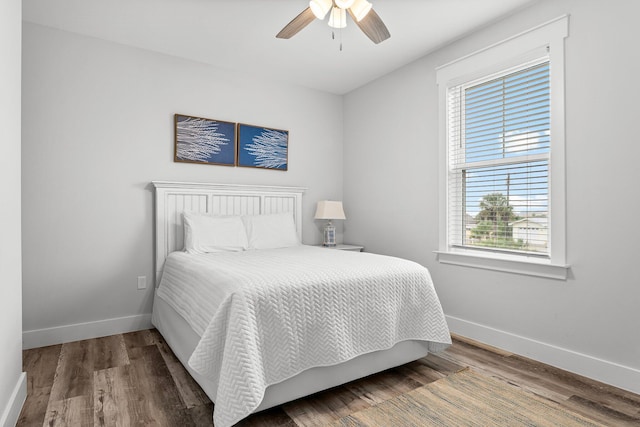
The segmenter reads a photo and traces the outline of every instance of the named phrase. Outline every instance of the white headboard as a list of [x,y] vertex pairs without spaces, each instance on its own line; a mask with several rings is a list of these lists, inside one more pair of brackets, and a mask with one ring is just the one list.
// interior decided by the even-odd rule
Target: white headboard
[[288,187],[245,185],[195,183],[152,181],[155,188],[155,219],[156,287],[159,283],[164,262],[170,252],[183,249],[184,244],[182,212],[187,211],[205,213],[213,215],[252,215],[291,212],[293,213],[299,238],[302,239],[302,196],[306,189],[301,187]]

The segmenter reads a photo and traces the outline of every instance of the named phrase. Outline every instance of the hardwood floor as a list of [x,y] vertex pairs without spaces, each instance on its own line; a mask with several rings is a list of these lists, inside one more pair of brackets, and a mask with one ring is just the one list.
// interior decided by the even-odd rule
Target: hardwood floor
[[[181,426],[212,426],[212,403],[181,365],[157,331],[154,329],[24,351],[23,362],[28,381],[28,395],[17,426]],[[319,426],[404,393],[468,367],[488,376],[516,385],[526,391],[556,402],[562,406],[600,423],[613,426],[640,426],[640,396],[506,352],[455,336],[454,343],[447,351],[341,386],[251,416],[240,423],[241,427],[266,426]]]

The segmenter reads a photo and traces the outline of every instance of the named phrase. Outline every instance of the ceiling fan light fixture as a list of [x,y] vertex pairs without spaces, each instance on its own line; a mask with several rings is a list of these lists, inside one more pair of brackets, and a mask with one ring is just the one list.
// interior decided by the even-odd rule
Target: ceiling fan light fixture
[[372,8],[372,4],[366,0],[355,0],[350,8],[357,21],[360,22],[369,12]]
[[347,9],[351,7],[355,1],[356,0],[335,0],[335,5],[340,8],[345,9]]
[[333,28],[346,28],[346,10],[338,7],[333,7],[330,16],[329,20],[328,25]]
[[310,0],[309,5],[311,10],[317,19],[323,20],[333,5],[332,0]]
[[[285,26],[280,32],[276,34],[276,38],[281,39],[289,39],[317,19],[323,20],[330,11],[329,26],[339,29],[346,27],[347,13],[352,16],[352,20],[361,31],[374,43],[378,44],[386,40],[390,37],[390,33],[381,18],[372,7],[371,3],[366,0],[310,0],[308,6]],[[335,38],[335,31],[332,31],[332,38]],[[342,41],[340,47],[342,51]],[[341,40],[341,31],[339,35]]]

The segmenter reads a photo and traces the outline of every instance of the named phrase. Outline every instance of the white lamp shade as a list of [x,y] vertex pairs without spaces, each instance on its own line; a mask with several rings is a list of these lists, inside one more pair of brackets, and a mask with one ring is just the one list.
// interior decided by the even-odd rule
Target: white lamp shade
[[353,4],[350,9],[357,21],[360,22],[369,12],[372,8],[372,4],[366,0],[355,0]]
[[318,19],[323,20],[326,15],[332,7],[332,0],[310,0],[309,5],[313,13]]
[[338,7],[333,7],[329,20],[328,25],[333,28],[346,28],[346,10]]
[[335,0],[335,2],[336,6],[343,9],[347,9],[351,7],[353,4],[355,0]]
[[319,201],[317,204],[317,209],[315,215],[315,219],[326,219],[330,220],[335,219],[341,219],[343,220],[347,218],[344,213],[343,206],[341,201],[332,201],[327,200],[323,201]]

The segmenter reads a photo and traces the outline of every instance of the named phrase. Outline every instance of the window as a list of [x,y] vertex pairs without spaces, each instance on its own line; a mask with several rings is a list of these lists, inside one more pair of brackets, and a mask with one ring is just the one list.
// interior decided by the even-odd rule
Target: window
[[548,254],[548,233],[533,232],[533,228],[547,222],[549,211],[548,195],[549,189],[548,171],[550,141],[549,63],[546,57],[537,64],[524,66],[489,78],[449,88],[448,112],[449,132],[449,160],[448,189],[450,204],[448,221],[450,241],[454,246],[543,256]]
[[564,229],[564,103],[563,40],[567,33],[567,18],[563,17],[438,69],[441,109],[442,186],[440,203],[442,208],[440,243],[438,258],[442,262],[564,279],[566,275]]

